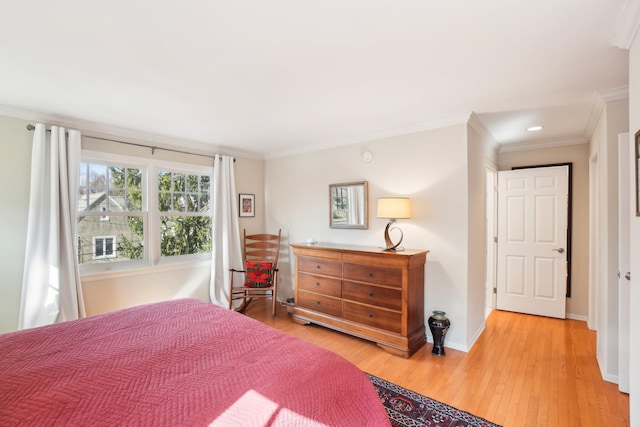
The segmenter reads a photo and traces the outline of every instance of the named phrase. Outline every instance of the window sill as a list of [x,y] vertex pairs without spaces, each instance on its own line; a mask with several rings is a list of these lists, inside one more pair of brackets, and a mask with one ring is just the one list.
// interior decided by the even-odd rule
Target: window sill
[[210,266],[212,260],[192,260],[194,261],[180,262],[171,262],[163,263],[153,266],[148,265],[141,267],[133,266],[129,268],[120,268],[116,270],[106,271],[81,273],[81,282],[101,281],[107,279],[111,279],[123,277],[140,276],[165,272],[195,268],[205,266]]

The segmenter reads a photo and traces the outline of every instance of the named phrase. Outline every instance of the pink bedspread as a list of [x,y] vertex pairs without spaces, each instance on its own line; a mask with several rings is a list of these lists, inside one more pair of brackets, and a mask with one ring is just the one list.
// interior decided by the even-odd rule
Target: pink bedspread
[[369,379],[351,363],[333,353],[285,334],[242,315],[201,301],[188,299],[142,306],[71,322],[0,335],[0,426],[72,425],[101,426],[132,425],[168,426],[193,425],[237,426],[308,425],[381,426],[390,425],[386,413]]

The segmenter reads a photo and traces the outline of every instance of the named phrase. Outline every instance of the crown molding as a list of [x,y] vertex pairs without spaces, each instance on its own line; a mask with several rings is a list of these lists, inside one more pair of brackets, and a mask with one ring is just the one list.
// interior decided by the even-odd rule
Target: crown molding
[[597,93],[604,101],[609,102],[621,100],[629,98],[629,89],[628,85],[624,86],[607,90],[602,90]]
[[470,127],[480,134],[480,135],[489,140],[491,144],[494,148],[498,148],[500,144],[498,142],[486,126],[474,112],[472,112],[469,117],[468,123]]
[[638,33],[640,26],[640,0],[626,0],[623,6],[615,28],[615,30],[611,40],[613,45],[619,48],[627,50],[629,49]]
[[600,91],[595,94],[590,114],[585,127],[584,134],[586,140],[590,139],[605,108],[607,103],[630,98],[629,97],[629,86],[623,86],[621,87]]
[[535,149],[556,148],[566,146],[585,144],[589,141],[583,138],[576,138],[578,139],[558,140],[545,140],[529,141],[507,144],[503,144],[500,146],[499,153],[534,150]]
[[441,117],[431,120],[408,125],[380,130],[372,132],[368,132],[351,137],[323,143],[316,143],[304,144],[297,148],[273,153],[265,157],[265,159],[273,159],[286,157],[350,145],[365,142],[404,135],[456,125],[465,124],[469,123],[470,118],[474,113],[464,113]]
[[237,150],[232,148],[195,141],[187,140],[126,129],[89,121],[61,116],[54,114],[32,111],[4,105],[0,105],[0,115],[31,121],[44,123],[78,130],[83,136],[116,139],[125,142],[149,144],[170,149],[192,150],[196,154],[203,154],[210,155],[218,153],[241,158],[263,160],[262,156]]

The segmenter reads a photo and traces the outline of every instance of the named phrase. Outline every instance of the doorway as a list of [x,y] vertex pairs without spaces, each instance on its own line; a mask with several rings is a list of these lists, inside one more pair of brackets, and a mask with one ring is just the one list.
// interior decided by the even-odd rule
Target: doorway
[[569,282],[570,264],[570,217],[571,213],[570,186],[571,167],[567,164],[557,165],[543,165],[498,172],[498,239],[496,308],[504,310],[565,319],[566,307],[566,298],[570,292]]

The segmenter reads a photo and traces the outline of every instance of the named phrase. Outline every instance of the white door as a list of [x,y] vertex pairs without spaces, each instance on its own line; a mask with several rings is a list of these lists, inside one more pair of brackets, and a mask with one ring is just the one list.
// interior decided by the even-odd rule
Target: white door
[[568,166],[555,166],[505,171],[498,172],[498,242],[497,309],[565,319],[567,276],[567,251]]
[[618,172],[619,218],[619,274],[618,285],[619,289],[618,296],[618,337],[619,343],[618,360],[619,372],[618,377],[619,391],[629,393],[629,345],[630,331],[629,327],[630,303],[630,281],[627,276],[630,271],[630,227],[631,205],[630,201],[631,185],[631,176],[629,159],[634,157],[633,146],[629,134],[619,134],[618,149]]

